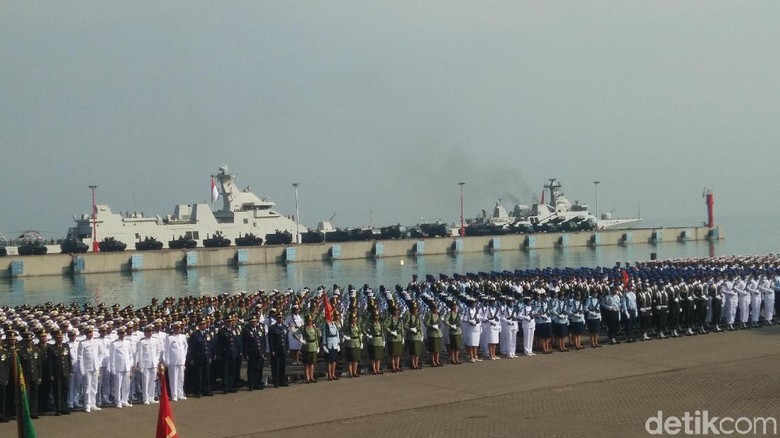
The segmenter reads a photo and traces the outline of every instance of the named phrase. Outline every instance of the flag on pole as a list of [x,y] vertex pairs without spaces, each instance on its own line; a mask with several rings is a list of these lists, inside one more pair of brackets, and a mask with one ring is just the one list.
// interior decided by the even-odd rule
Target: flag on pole
[[16,396],[16,416],[18,433],[18,437],[23,438],[36,438],[36,433],[30,415],[29,401],[27,395],[27,390],[22,368],[19,357],[17,352],[14,352],[13,371],[15,380]]
[[213,204],[217,199],[219,195],[219,193],[216,186],[214,178],[212,176],[211,181],[211,203]]
[[333,310],[328,298],[327,294],[323,294],[324,308],[324,317],[326,322],[332,322],[333,316]]
[[545,202],[545,191],[546,190],[542,189],[540,197],[540,204],[544,204]]
[[165,377],[165,372],[162,368],[158,374],[160,385],[159,409],[156,436],[156,438],[178,438],[178,433],[175,426],[172,411],[170,405]]
[[622,275],[623,287],[627,287],[629,282],[629,276],[628,272],[624,269],[622,271]]

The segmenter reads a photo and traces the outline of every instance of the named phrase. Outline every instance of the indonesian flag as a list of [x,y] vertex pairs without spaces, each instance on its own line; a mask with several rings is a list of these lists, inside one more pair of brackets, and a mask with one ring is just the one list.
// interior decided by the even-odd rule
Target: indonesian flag
[[156,438],[177,438],[179,437],[175,426],[172,411],[168,397],[167,386],[165,380],[165,373],[162,369],[158,374],[160,385],[160,400],[158,418],[156,436]]
[[324,311],[324,317],[326,322],[332,322],[333,314],[333,310],[328,298],[326,294],[323,295]]
[[217,199],[219,195],[219,193],[216,186],[214,178],[212,176],[211,181],[211,203],[214,203]]

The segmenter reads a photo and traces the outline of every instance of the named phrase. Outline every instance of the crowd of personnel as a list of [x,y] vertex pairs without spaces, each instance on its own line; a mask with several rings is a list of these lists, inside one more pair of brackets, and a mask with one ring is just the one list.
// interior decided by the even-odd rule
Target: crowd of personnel
[[[0,308],[0,422],[14,414],[15,360],[18,356],[27,386],[31,417],[98,411],[104,407],[129,408],[138,403],[158,403],[161,381],[168,385],[171,401],[213,395],[215,390],[228,394],[244,387],[250,391],[289,385],[288,365],[303,365],[300,381],[308,383],[366,375],[443,366],[441,352],[453,364],[582,349],[585,334],[591,348],[599,348],[603,339],[612,344],[695,335],[772,325],[780,298],[780,258],[774,255],[679,259],[617,264],[613,267],[583,268],[553,268],[414,277],[408,285],[373,289],[369,286],[290,289],[157,299],[140,308],[103,303],[26,305]],[[314,372],[319,361],[326,372]],[[267,361],[271,372],[263,376]]]

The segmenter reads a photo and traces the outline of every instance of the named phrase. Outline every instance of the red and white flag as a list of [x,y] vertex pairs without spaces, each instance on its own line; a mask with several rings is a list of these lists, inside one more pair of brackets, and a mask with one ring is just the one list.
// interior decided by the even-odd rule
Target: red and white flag
[[214,203],[217,199],[219,195],[219,193],[216,186],[214,178],[212,176],[211,181],[211,203]]
[[168,397],[167,386],[165,380],[165,373],[163,369],[158,373],[160,384],[160,402],[158,414],[158,420],[156,434],[156,438],[178,438],[178,433],[174,423],[173,414]]

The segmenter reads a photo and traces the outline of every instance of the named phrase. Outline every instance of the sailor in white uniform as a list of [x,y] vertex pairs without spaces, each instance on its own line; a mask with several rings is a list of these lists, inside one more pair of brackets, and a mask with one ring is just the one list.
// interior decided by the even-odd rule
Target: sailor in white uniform
[[[764,316],[766,325],[772,325],[772,321],[774,316],[775,296],[777,290],[772,287],[772,283],[768,277],[764,277],[763,281],[761,282],[759,286],[763,296],[764,310]],[[776,285],[780,285],[776,282],[780,281],[780,276],[775,278]]]
[[499,358],[496,353],[497,347],[499,343],[501,330],[501,320],[500,316],[501,310],[497,305],[495,298],[491,297],[489,300],[489,306],[487,306],[481,316],[483,320],[483,330],[486,328],[487,333],[483,335],[486,339],[488,350],[488,356],[490,360],[498,360]]
[[479,345],[481,332],[481,320],[479,312],[476,307],[476,300],[470,296],[467,300],[468,306],[462,314],[462,325],[464,340],[470,362],[482,361],[479,359],[477,350]]
[[154,402],[156,375],[159,363],[160,351],[160,347],[156,338],[152,337],[153,331],[153,325],[149,324],[144,329],[144,337],[137,343],[135,356],[136,368],[140,371],[142,382],[142,393],[141,400],[146,405]]
[[523,297],[523,303],[520,312],[520,318],[522,322],[523,338],[524,355],[529,356],[534,356],[533,349],[533,344],[535,328],[535,319],[536,315],[533,311],[531,297]]
[[172,401],[187,400],[183,389],[184,379],[184,370],[185,368],[188,343],[185,335],[181,333],[181,324],[178,320],[173,326],[173,333],[165,338],[165,346],[163,350],[163,360],[168,368],[168,373],[171,390],[171,395]]
[[725,316],[728,330],[733,331],[734,329],[733,325],[735,321],[736,317],[738,302],[738,297],[737,293],[734,289],[734,283],[731,279],[727,278],[721,283],[721,292],[723,296],[724,307],[723,312]]
[[116,399],[116,408],[131,407],[129,402],[131,373],[134,367],[134,349],[131,341],[125,337],[126,329],[120,326],[117,330],[118,339],[113,342],[109,350],[109,370],[114,378],[114,392]]
[[762,293],[759,289],[759,279],[754,276],[751,276],[748,282],[746,290],[750,293],[750,323],[751,327],[757,328],[760,315],[762,300]]
[[516,358],[516,344],[518,329],[518,321],[519,317],[517,307],[513,298],[509,297],[500,315],[501,323],[500,350],[507,358]]
[[741,325],[743,329],[748,327],[748,323],[750,307],[750,293],[747,289],[747,282],[738,276],[734,284],[734,290],[737,294],[738,300],[739,317]]
[[97,390],[100,368],[105,354],[104,345],[101,340],[94,338],[94,326],[87,326],[85,334],[85,339],[79,343],[78,352],[78,357],[79,367],[83,381],[85,413],[93,410],[101,410],[97,403]]

